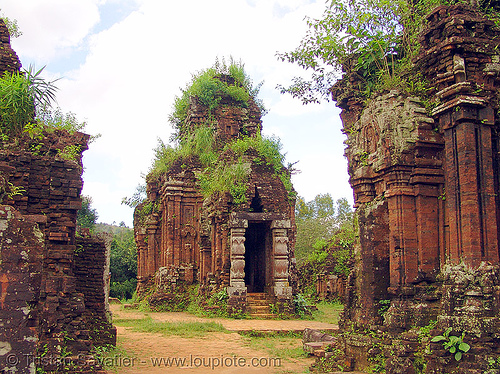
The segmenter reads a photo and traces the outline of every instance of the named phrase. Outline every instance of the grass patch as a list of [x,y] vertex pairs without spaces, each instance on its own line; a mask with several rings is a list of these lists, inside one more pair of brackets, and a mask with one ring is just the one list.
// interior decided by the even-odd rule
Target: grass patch
[[258,350],[265,350],[269,355],[269,357],[274,357],[289,361],[309,357],[303,350],[302,345],[302,334],[294,332],[284,332],[262,333],[254,331],[250,331],[248,332],[240,332],[241,335],[248,338],[248,344],[251,349]]
[[325,323],[338,324],[340,319],[340,315],[343,310],[343,304],[339,302],[321,302],[316,305],[318,310],[313,313],[312,320]]
[[121,365],[117,365],[117,362],[124,362],[124,360],[128,360],[125,362],[132,362],[137,359],[135,355],[131,354],[121,347],[117,346],[105,345],[107,346],[94,347],[95,355],[96,360],[101,364],[106,371],[111,372],[117,373],[120,366]]
[[113,324],[125,327],[132,327],[134,331],[137,331],[151,333],[161,333],[167,336],[181,336],[185,338],[200,337],[212,332],[230,332],[219,323],[213,322],[159,322],[148,316],[144,318],[140,319],[119,319],[113,320]]

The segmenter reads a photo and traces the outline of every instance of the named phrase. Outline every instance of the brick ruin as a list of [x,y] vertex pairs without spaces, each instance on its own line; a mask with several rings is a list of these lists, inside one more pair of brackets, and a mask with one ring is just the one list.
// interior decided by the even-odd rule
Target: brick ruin
[[[87,149],[88,135],[57,130],[46,131],[33,138],[26,133],[8,141],[0,142],[0,327],[0,369],[7,372],[33,373],[38,369],[53,372],[104,373],[91,354],[94,345],[115,344],[116,332],[110,321],[110,315],[107,309],[106,285],[109,281],[109,266],[106,270],[106,253],[109,249],[102,238],[81,238],[76,235],[76,213],[81,207],[82,172],[81,153]],[[0,19],[0,73],[18,70],[21,65],[15,53],[10,48],[9,34],[4,24]],[[69,147],[79,149],[76,160],[64,156]]]
[[[207,197],[202,196],[197,177],[202,169],[197,159],[175,163],[166,174],[155,180],[147,178],[147,201],[135,210],[134,224],[138,254],[138,294],[145,296],[156,282],[155,293],[164,302],[177,293],[171,288],[180,285],[199,284],[201,292],[212,293],[226,289],[228,296],[228,310],[240,312],[260,312],[251,308],[254,304],[253,298],[260,299],[254,303],[261,306],[261,314],[268,314],[269,302],[287,310],[291,309],[295,282],[295,261],[293,247],[295,235],[293,191],[288,191],[272,166],[265,163],[255,149],[250,149],[241,157],[249,172],[245,187],[245,202],[235,203],[230,193],[217,193]],[[245,137],[256,137],[262,127],[260,110],[252,99],[247,107],[242,107],[229,97],[223,97],[220,105],[212,111],[214,139],[219,155],[217,162],[223,165],[232,165],[238,161],[237,156],[229,150],[223,151],[225,145]],[[209,109],[192,96],[185,125],[188,132],[209,122]],[[154,212],[144,217],[140,216],[146,204],[154,205]],[[230,76],[218,76],[219,79],[235,84]],[[167,286],[161,292],[159,282]]]
[[[499,235],[500,229],[499,120],[500,56],[498,52],[500,29],[475,8],[463,5],[438,7],[428,15],[428,23],[420,38],[422,47],[416,62],[417,68],[429,83],[428,99],[436,104],[429,115],[422,99],[396,90],[379,95],[366,103],[356,91],[357,77],[349,74],[332,88],[333,97],[342,111],[343,129],[347,136],[346,153],[359,223],[359,242],[355,249],[355,267],[348,280],[346,302],[341,328],[344,334],[339,346],[345,354],[343,366],[358,370],[384,362],[386,373],[481,373],[493,368],[500,353],[500,292]],[[453,335],[465,334],[465,341],[472,347],[459,362],[439,343],[430,343],[420,330],[432,321],[438,321],[429,336],[437,336],[451,326]]]

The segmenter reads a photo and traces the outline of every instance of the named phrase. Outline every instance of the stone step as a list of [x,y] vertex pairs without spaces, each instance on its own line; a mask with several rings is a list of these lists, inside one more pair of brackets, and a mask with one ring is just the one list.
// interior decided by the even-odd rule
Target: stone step
[[277,316],[271,313],[270,312],[270,305],[272,302],[268,295],[265,293],[247,293],[247,312],[250,318],[269,319],[273,319]]
[[268,295],[265,293],[247,293],[247,300],[260,300],[264,299],[264,300],[268,298]]
[[261,319],[274,319],[278,317],[274,314],[268,313],[248,313],[248,315],[250,318]]
[[248,300],[247,303],[247,305],[264,306],[269,306],[270,303],[272,303],[268,300]]
[[269,312],[270,308],[269,305],[262,306],[250,305],[248,306],[247,307],[247,311],[249,311],[251,313],[265,313]]

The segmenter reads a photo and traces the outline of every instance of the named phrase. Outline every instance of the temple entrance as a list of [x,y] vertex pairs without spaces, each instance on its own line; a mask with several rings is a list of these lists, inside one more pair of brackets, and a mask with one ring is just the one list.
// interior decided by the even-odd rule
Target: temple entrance
[[249,222],[245,235],[245,283],[248,293],[265,292],[266,280],[269,267],[267,266],[268,262],[266,259],[269,255],[269,251],[265,251],[269,246],[270,240],[269,236],[270,232],[270,226],[269,222]]

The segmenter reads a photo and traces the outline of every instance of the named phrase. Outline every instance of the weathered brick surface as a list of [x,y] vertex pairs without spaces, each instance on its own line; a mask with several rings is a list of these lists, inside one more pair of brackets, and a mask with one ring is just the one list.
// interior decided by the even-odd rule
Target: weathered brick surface
[[21,67],[20,61],[15,51],[11,48],[10,41],[10,36],[4,21],[0,18],[0,71],[2,75],[6,72],[12,72],[19,71]]
[[84,315],[89,333],[91,339],[94,345],[116,345],[116,328],[112,325],[106,291],[109,280],[109,264],[106,263],[109,257],[109,253],[111,238],[105,236],[84,238],[78,237],[76,241],[76,249],[74,259],[74,274],[76,278],[76,290],[84,295],[85,310]]
[[37,356],[38,336],[39,301],[41,284],[42,268],[42,262],[45,242],[42,233],[35,222],[26,219],[11,206],[0,205],[0,322],[2,327],[0,331],[0,367],[10,372],[29,373],[31,360]]
[[[332,88],[332,94],[341,108],[344,130],[348,137],[346,153],[360,227],[360,239],[355,249],[356,265],[348,281],[346,305],[341,325],[344,329],[355,327],[372,330],[375,340],[365,335],[351,335],[342,340],[347,358],[355,360],[355,368],[360,369],[370,364],[370,358],[379,354],[387,358],[386,373],[414,373],[416,369],[426,373],[482,373],[489,369],[487,357],[498,357],[500,338],[497,332],[500,321],[499,239],[500,195],[499,179],[498,96],[500,81],[499,29],[472,6],[441,6],[429,14],[426,28],[421,35],[422,48],[415,67],[429,81],[428,99],[437,104],[428,115],[420,100],[398,91],[380,94],[365,104],[356,90],[356,74],[348,75]],[[432,319],[439,321],[431,336],[438,335],[451,326],[454,336],[464,332],[471,349],[458,363],[440,344],[431,344],[432,353],[424,352],[426,341],[416,327],[426,326]]]

